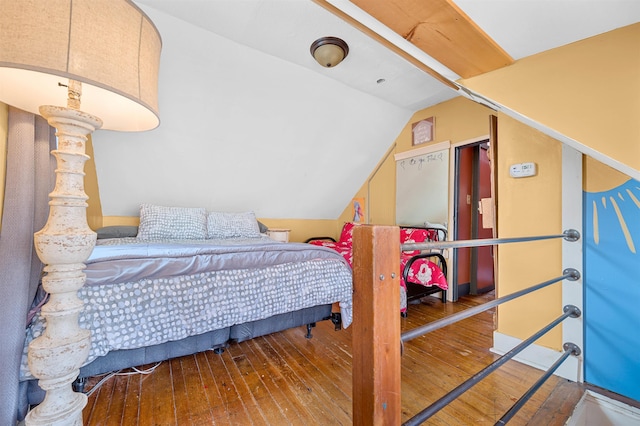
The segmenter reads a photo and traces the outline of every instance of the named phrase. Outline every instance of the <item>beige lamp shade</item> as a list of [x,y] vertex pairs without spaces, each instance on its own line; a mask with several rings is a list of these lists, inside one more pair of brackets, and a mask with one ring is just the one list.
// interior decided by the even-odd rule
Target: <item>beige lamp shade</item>
[[313,42],[310,48],[311,54],[318,63],[324,67],[330,68],[339,64],[347,55],[349,51],[348,45],[341,39],[334,37],[323,37]]
[[147,15],[129,0],[0,0],[0,101],[36,114],[41,105],[67,106],[67,89],[68,79],[82,82],[81,110],[102,119],[104,129],[124,131],[141,131],[155,128],[159,125],[157,92],[160,55],[162,42],[158,31]]

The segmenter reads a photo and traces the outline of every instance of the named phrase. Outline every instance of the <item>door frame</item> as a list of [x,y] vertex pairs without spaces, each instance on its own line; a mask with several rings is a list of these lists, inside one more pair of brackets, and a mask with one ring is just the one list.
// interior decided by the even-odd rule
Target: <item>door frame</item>
[[[454,143],[451,143],[449,157],[450,162],[449,169],[449,206],[448,233],[449,239],[453,240],[457,231],[456,214],[455,209],[456,205],[457,161],[457,149],[467,146],[476,145],[486,141],[491,141],[491,136],[488,134]],[[456,273],[457,270],[456,265],[456,250],[452,249],[446,249],[445,253],[445,257],[449,260],[450,264],[447,280],[451,285],[450,291],[447,292],[447,300],[452,301],[457,301],[459,296]],[[498,269],[494,261],[494,277]],[[495,171],[492,169],[492,176],[495,180]]]

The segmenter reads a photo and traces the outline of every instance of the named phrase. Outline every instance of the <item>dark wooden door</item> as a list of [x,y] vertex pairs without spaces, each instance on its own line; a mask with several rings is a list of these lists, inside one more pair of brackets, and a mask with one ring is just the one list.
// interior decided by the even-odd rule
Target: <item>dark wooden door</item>
[[[456,169],[455,184],[456,202],[454,215],[455,227],[454,240],[465,240],[472,239],[473,197],[473,147],[456,148]],[[459,248],[455,249],[454,258],[455,277],[454,284],[454,300],[470,292],[471,274],[471,260],[472,248]]]
[[[454,216],[455,224],[455,240],[483,239],[493,237],[493,221],[491,217],[484,218],[480,208],[483,199],[490,199],[492,195],[492,183],[487,141],[456,148],[456,202]],[[454,283],[455,289],[454,298],[467,294],[477,294],[486,292],[495,288],[494,279],[493,247],[476,247],[474,248],[457,248],[454,257],[455,279]]]
[[[478,195],[478,202],[475,209],[476,221],[476,228],[474,234],[474,238],[483,239],[493,238],[493,221],[491,217],[492,212],[486,207],[492,195],[491,169],[488,152],[488,146],[486,143],[478,146],[476,152],[477,158],[478,178],[474,185]],[[474,248],[476,257],[475,264],[475,283],[472,279],[471,294],[476,294],[488,292],[495,288],[494,279],[494,271],[493,246],[480,247]]]

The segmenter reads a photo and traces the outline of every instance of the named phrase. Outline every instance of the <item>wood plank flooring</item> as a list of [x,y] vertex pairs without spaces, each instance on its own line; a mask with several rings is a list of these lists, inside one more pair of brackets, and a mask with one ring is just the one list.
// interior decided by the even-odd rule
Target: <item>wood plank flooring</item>
[[[351,397],[351,328],[337,332],[328,320],[314,327],[312,340],[304,337],[306,330],[302,327],[230,345],[222,355],[209,351],[163,362],[150,373],[113,376],[93,392],[83,413],[84,425],[350,425],[352,416]],[[402,358],[402,417],[404,422],[494,360],[498,357],[491,353],[494,309],[406,343]],[[543,373],[514,361],[510,361],[423,424],[433,425],[493,425]],[[542,386],[508,425],[563,425],[584,391],[582,386],[554,376]],[[426,303],[410,305],[408,317],[402,319],[403,331],[492,299],[493,294],[461,298],[459,302],[442,304],[437,298],[426,298]],[[89,379],[87,392],[102,378]]]

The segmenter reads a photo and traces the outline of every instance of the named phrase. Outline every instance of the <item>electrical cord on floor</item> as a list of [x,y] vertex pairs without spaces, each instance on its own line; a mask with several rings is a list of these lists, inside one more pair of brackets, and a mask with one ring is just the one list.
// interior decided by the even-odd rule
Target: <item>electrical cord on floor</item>
[[119,370],[112,372],[108,373],[95,385],[89,390],[84,393],[89,397],[97,390],[106,382],[110,379],[115,376],[126,376],[138,374],[144,375],[148,375],[154,372],[157,367],[163,363],[159,362],[155,365],[145,370],[141,370],[135,367],[131,367],[133,371],[124,372],[120,372],[123,370]]

